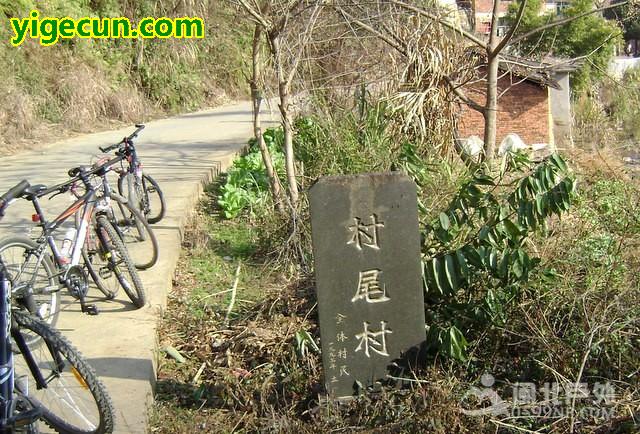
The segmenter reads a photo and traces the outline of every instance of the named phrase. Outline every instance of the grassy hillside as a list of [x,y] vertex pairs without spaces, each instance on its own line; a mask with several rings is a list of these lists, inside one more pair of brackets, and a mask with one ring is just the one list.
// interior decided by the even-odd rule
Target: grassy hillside
[[[145,120],[152,116],[187,111],[218,103],[228,96],[236,96],[244,86],[242,53],[250,47],[249,32],[234,20],[233,10],[222,2],[205,0],[52,0],[0,0],[0,13],[5,24],[0,27],[0,63],[3,68],[3,78],[0,82],[0,144],[5,151],[23,138],[32,138],[44,129],[55,125],[57,130],[87,131],[111,120],[129,122]],[[31,9],[37,9],[42,17],[127,17],[134,21],[147,16],[160,17],[201,16],[206,23],[206,38],[197,40],[103,40],[67,39],[49,47],[40,46],[37,40],[28,39],[19,47],[12,47],[8,40],[13,33],[8,21],[10,17],[27,17]]]

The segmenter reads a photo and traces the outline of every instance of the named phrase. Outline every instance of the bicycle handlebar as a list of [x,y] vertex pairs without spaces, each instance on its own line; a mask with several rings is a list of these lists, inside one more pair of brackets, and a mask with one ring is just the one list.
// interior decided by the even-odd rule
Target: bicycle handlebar
[[25,180],[21,180],[18,184],[7,191],[4,195],[0,196],[0,217],[3,217],[7,207],[13,200],[21,196],[27,188],[31,187],[30,186],[29,182]]
[[106,153],[120,147],[121,144],[130,142],[135,138],[136,138],[141,131],[145,128],[145,124],[135,124],[136,130],[131,134],[123,139],[123,140],[116,144],[108,146],[104,148],[103,147],[99,147],[99,148],[101,152]]

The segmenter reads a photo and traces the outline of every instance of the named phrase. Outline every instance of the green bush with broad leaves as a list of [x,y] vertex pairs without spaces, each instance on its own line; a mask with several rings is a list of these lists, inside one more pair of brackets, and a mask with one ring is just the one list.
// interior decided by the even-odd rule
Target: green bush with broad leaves
[[[221,189],[221,194],[218,198],[218,203],[227,219],[233,219],[247,209],[252,214],[269,200],[269,182],[261,153],[257,142],[253,139],[249,142],[250,146],[248,153],[234,160],[232,167],[228,171],[226,181]],[[281,178],[284,173],[284,154],[282,150],[283,133],[281,128],[276,129],[270,128],[264,132],[263,136],[266,144],[270,151],[275,169]]]
[[[536,166],[523,154],[512,154],[506,158],[500,171],[494,176],[479,172],[463,183],[447,209],[426,226],[423,236],[423,278],[426,295],[426,315],[429,328],[427,339],[428,349],[442,353],[459,360],[466,360],[467,339],[473,334],[478,335],[490,324],[498,325],[505,320],[505,308],[517,299],[530,274],[539,263],[539,259],[531,256],[526,247],[526,241],[534,232],[545,228],[547,219],[568,210],[575,196],[575,179],[563,158],[555,153]],[[404,164],[411,175],[416,170],[415,166]]]

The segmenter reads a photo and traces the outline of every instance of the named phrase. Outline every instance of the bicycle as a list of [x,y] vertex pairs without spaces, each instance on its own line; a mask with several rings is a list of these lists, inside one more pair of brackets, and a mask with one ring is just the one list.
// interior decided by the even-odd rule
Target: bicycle
[[[31,185],[25,181],[26,185],[18,197],[31,201],[36,212],[31,218],[43,231],[36,240],[23,236],[10,236],[0,242],[0,258],[15,272],[9,274],[14,293],[28,292],[38,299],[36,305],[29,310],[54,326],[59,312],[59,298],[56,293],[64,286],[75,298],[79,299],[82,312],[92,315],[100,313],[95,305],[87,303],[85,298],[89,288],[88,278],[84,268],[80,263],[83,247],[92,234],[88,230],[91,221],[97,237],[95,241],[110,273],[115,273],[118,281],[136,307],[143,307],[146,299],[142,283],[123,243],[107,216],[109,205],[102,200],[97,200],[97,191],[89,184],[86,192],[51,222],[47,221],[39,202],[39,198],[49,195],[53,197],[66,192],[78,181],[88,182],[86,172],[81,167],[70,170],[69,175],[73,177],[70,181],[48,188],[44,185]],[[63,245],[67,244],[68,255],[63,255],[56,245],[53,234],[67,219],[80,211],[80,224],[78,230],[68,236]],[[36,282],[37,272],[44,274],[47,282],[59,282],[54,288],[50,285],[43,287]],[[8,253],[17,250],[19,254],[12,262],[7,261]],[[99,288],[107,298],[113,298],[113,293],[105,291]],[[24,271],[35,270],[31,275]],[[49,296],[50,302],[44,301]]]
[[165,215],[166,207],[164,196],[157,182],[150,176],[144,173],[142,163],[138,157],[136,148],[133,141],[145,127],[143,124],[135,124],[136,130],[130,135],[124,138],[118,143],[104,148],[100,147],[101,152],[108,153],[117,148],[116,155],[123,156],[128,165],[123,165],[119,171],[118,188],[118,193],[128,199],[129,203],[138,208],[150,224],[158,223]]
[[[16,298],[16,306],[12,306],[12,288],[3,263],[0,259],[0,372],[0,434],[20,432],[37,433],[37,422],[40,418],[48,425],[59,432],[104,434],[113,432],[114,413],[112,404],[103,384],[81,355],[60,333],[45,322],[24,312],[33,302],[31,293],[25,291]],[[0,197],[0,220],[10,202],[23,195],[30,185],[23,181]],[[26,332],[37,337],[37,343],[29,345]],[[35,390],[29,383],[29,379],[33,379]]]
[[[117,206],[111,205],[107,215],[124,243],[134,242],[138,244],[145,243],[143,247],[128,252],[137,269],[148,269],[157,263],[159,249],[157,239],[150,225],[135,206],[130,205],[128,200],[113,191],[108,180],[108,174],[117,163],[121,162],[124,156],[119,156],[112,159],[102,159],[87,169],[87,176],[95,178],[94,188],[99,192],[98,200],[103,200],[108,204],[115,202]],[[76,189],[72,187],[72,191],[77,197]]]

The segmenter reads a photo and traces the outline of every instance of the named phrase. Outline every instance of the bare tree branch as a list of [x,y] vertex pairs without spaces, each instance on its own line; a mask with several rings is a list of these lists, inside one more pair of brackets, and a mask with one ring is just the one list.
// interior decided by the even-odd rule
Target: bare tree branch
[[338,6],[335,8],[338,13],[342,15],[346,22],[354,23],[368,32],[373,34],[379,38],[393,48],[406,57],[407,53],[405,49],[399,45],[377,30],[358,19],[354,17],[349,14],[343,9]]
[[[522,0],[519,9],[517,13],[515,22],[504,37],[493,50],[489,53],[489,57],[494,57],[498,55],[510,41],[521,22],[527,4],[527,0]],[[493,0],[497,3],[499,3],[499,0]]]

